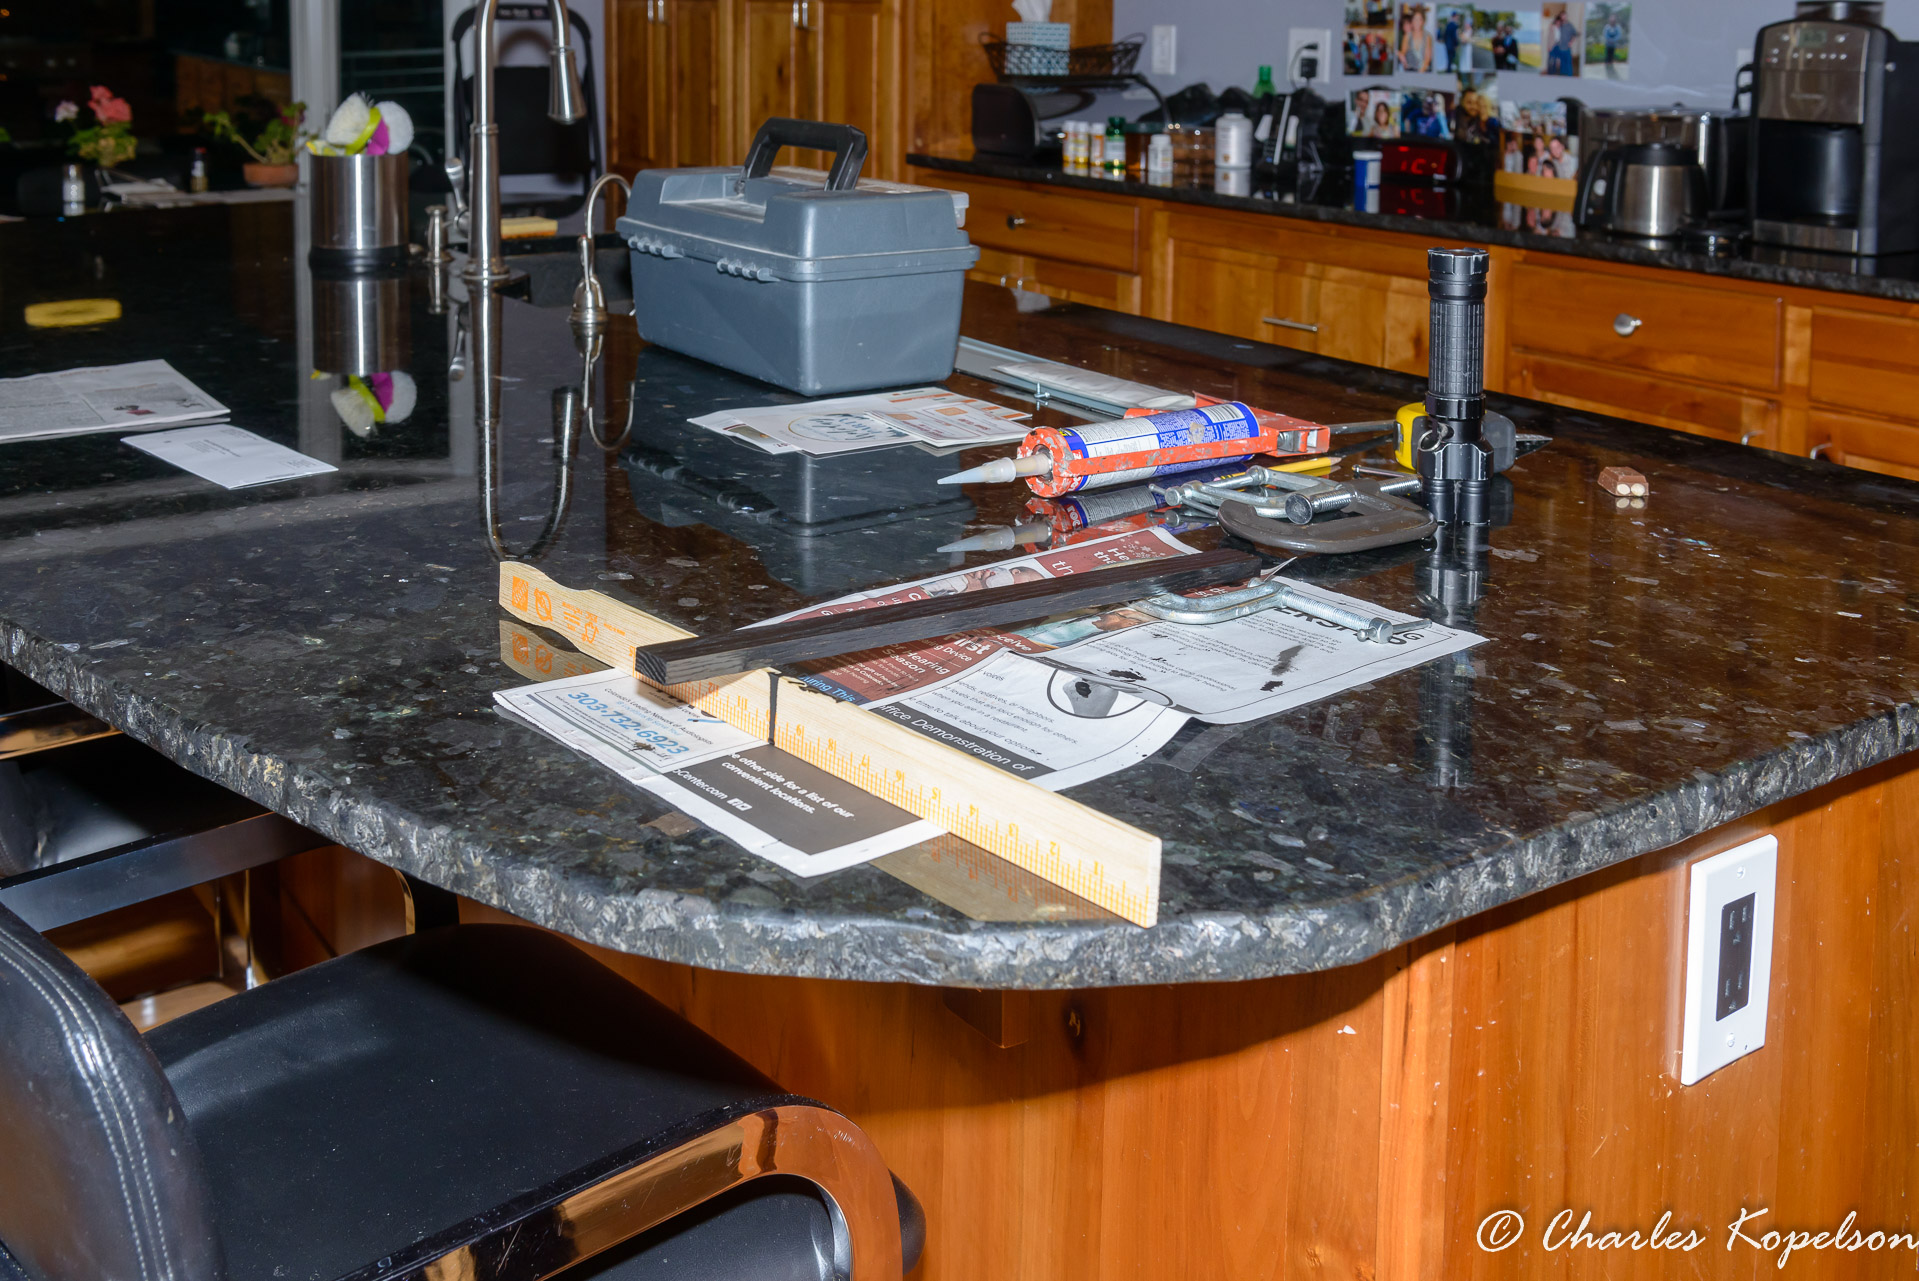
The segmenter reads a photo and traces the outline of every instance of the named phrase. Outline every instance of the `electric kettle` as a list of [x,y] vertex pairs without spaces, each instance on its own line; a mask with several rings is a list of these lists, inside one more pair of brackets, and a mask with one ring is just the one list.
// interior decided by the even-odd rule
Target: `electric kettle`
[[1583,158],[1573,214],[1578,226],[1649,238],[1674,236],[1683,225],[1706,214],[1708,202],[1705,177],[1695,148],[1666,143],[1611,145],[1589,158]]

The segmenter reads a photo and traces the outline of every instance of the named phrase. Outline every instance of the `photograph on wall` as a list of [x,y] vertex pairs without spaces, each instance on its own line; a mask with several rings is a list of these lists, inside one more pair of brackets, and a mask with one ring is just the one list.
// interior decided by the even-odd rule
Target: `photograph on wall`
[[1578,138],[1569,132],[1567,104],[1563,101],[1508,102],[1502,103],[1500,111],[1503,138],[1501,168],[1506,172],[1561,179],[1577,177],[1578,167]]
[[1347,106],[1348,131],[1352,136],[1377,140],[1396,140],[1400,134],[1400,91],[1393,87],[1381,85],[1350,91]]
[[1458,77],[1458,92],[1455,99],[1453,129],[1455,140],[1463,144],[1474,145],[1497,144],[1500,132],[1500,118],[1497,77],[1490,73],[1461,73]]
[[1346,0],[1343,48],[1343,70],[1346,75],[1391,75],[1396,69],[1395,45],[1395,5],[1389,0]]
[[1542,71],[1546,75],[1579,76],[1582,59],[1585,6],[1582,0],[1554,0],[1541,6],[1540,38],[1544,51]]
[[1442,4],[1435,5],[1435,42],[1433,71],[1440,73],[1469,72],[1471,68],[1474,31],[1473,18],[1474,10],[1468,5]]
[[1585,47],[1582,74],[1585,78],[1624,80],[1629,78],[1629,54],[1632,5],[1611,0],[1589,0],[1585,25]]
[[1515,10],[1514,43],[1518,70],[1538,72],[1543,69],[1542,10],[1536,8]]
[[1418,89],[1402,90],[1400,114],[1400,132],[1402,137],[1443,140],[1450,140],[1453,136],[1453,117],[1455,109],[1455,94],[1443,91]]
[[1518,70],[1518,19],[1515,10],[1474,9],[1473,70]]
[[1399,12],[1397,51],[1400,69],[1407,72],[1429,73],[1435,70],[1435,42],[1434,4],[1409,0],[1400,5]]

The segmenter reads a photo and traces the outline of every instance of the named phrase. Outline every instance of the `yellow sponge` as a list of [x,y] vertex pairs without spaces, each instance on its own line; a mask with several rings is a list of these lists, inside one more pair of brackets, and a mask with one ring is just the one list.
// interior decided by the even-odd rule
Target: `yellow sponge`
[[120,319],[122,312],[120,301],[113,299],[72,299],[68,300],[37,303],[26,306],[24,310],[25,323],[31,327],[57,327],[78,326],[102,323]]
[[558,222],[549,218],[528,216],[503,218],[500,223],[501,237],[509,239],[516,238],[547,237],[558,236]]

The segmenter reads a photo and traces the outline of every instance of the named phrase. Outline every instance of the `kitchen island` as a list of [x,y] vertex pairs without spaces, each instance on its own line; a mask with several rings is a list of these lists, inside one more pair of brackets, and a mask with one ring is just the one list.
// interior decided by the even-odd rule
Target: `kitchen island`
[[[866,1128],[930,1212],[927,1277],[1536,1275],[1561,1267],[1536,1234],[1560,1207],[1592,1207],[1597,1225],[1649,1228],[1665,1209],[1716,1234],[1701,1275],[1753,1274],[1771,1260],[1719,1248],[1740,1207],[1770,1206],[1773,1227],[1861,1220],[1900,1230],[1919,1114],[1909,1083],[1919,769],[1919,484],[1514,399],[1497,406],[1553,442],[1512,469],[1510,515],[1474,555],[1421,545],[1295,571],[1391,608],[1428,613],[1438,593],[1483,645],[1252,725],[1188,728],[1148,761],[1068,793],[1165,840],[1160,924],[1142,931],[959,842],[938,841],[810,881],[790,876],[493,710],[492,692],[567,668],[565,644],[506,618],[496,604],[497,559],[508,554],[702,633],[732,628],[828,597],[951,568],[944,542],[1021,519],[1022,490],[931,486],[955,461],[897,449],[863,456],[874,510],[812,527],[768,496],[762,462],[683,425],[687,416],[784,396],[613,332],[585,371],[560,308],[464,302],[458,283],[418,270],[351,305],[381,309],[390,358],[419,385],[413,414],[362,437],[343,426],[324,392],[339,298],[308,276],[281,207],[0,226],[9,283],[0,359],[11,373],[161,356],[233,408],[235,423],[338,464],[338,473],[251,490],[218,491],[103,436],[9,446],[0,481],[0,659],[184,765],[373,859],[463,896],[470,919],[503,912],[578,938],[787,1086],[843,1108]],[[1002,346],[1332,422],[1377,418],[1420,393],[1418,378],[1078,305],[1023,310],[1006,290],[971,284],[963,331]],[[1781,840],[1768,1045],[1690,1088],[1675,1082],[1687,863],[1763,831]],[[26,330],[14,305],[85,292],[119,296],[125,319],[95,330]],[[1592,483],[1607,464],[1638,466],[1653,488],[1643,507],[1620,506]],[[1489,1255],[1474,1234],[1497,1209],[1526,1214],[1527,1240]],[[582,397],[602,415],[591,433],[569,427]],[[955,389],[1006,398],[959,375]]]

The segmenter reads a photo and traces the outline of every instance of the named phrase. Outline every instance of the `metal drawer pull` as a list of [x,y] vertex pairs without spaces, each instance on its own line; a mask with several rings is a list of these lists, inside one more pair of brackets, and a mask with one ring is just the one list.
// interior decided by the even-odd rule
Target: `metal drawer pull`
[[1808,456],[1815,459],[1823,457],[1824,454],[1832,448],[1832,441],[1826,441],[1812,447]]
[[1747,445],[1754,439],[1765,435],[1763,429],[1750,429],[1743,432],[1738,440],[1741,445]]
[[1286,319],[1268,316],[1262,318],[1264,324],[1316,334],[1319,328],[1316,324],[1312,324]]
[[1630,337],[1640,328],[1643,322],[1640,318],[1626,313],[1620,313],[1613,319],[1612,328],[1619,337]]
[[1026,224],[1026,220],[1024,216],[1013,214],[1009,214],[1006,219],[1006,223],[1009,229],[1015,229]]

